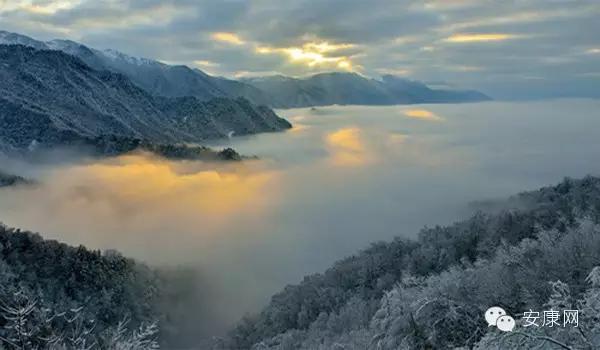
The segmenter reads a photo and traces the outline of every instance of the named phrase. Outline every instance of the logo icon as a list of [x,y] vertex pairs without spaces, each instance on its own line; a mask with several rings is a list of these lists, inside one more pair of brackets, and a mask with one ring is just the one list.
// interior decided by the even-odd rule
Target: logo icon
[[506,332],[512,332],[515,327],[515,321],[512,316],[507,315],[503,315],[505,316],[500,316],[497,320],[496,325],[499,330]]
[[489,328],[489,326],[496,326],[500,331],[508,332],[512,331],[515,327],[516,323],[513,317],[507,314],[505,310],[498,306],[494,306],[489,308],[485,313],[485,318]]

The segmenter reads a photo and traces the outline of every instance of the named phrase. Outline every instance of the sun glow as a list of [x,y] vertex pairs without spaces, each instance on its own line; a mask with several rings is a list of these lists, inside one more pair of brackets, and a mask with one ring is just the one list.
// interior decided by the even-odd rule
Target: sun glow
[[446,42],[457,43],[485,42],[501,41],[518,38],[520,37],[518,35],[510,34],[494,33],[480,34],[474,33],[476,34],[456,34],[449,37],[445,39]]
[[245,43],[244,42],[237,34],[229,32],[216,32],[211,35],[211,39],[218,41],[223,42],[234,45],[242,45]]
[[288,57],[289,61],[293,63],[305,65],[309,67],[332,68],[336,68],[351,71],[355,68],[349,55],[334,54],[340,51],[354,48],[355,44],[334,44],[324,41],[322,42],[310,42],[305,44],[301,47],[288,47],[282,48],[263,46],[257,47],[255,51],[259,54],[282,54]]

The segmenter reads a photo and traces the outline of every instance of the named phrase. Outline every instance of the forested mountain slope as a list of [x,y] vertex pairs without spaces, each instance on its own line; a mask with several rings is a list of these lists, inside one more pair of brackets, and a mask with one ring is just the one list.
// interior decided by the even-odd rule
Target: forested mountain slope
[[[75,336],[90,342],[108,341],[123,320],[130,320],[129,326],[134,327],[160,320],[158,306],[160,282],[158,274],[147,267],[114,253],[102,253],[81,247],[72,247],[53,241],[42,239],[39,235],[9,228],[0,225],[0,344],[7,346],[16,343],[24,349],[47,348],[51,343],[48,339],[55,336]],[[16,320],[23,324],[14,328]],[[67,339],[56,339],[57,344]],[[84,328],[89,330],[89,334],[84,334]]]
[[288,122],[280,118],[270,108],[253,105],[245,99],[231,99],[221,98],[203,102],[193,97],[170,98],[154,96],[141,89],[122,74],[95,70],[77,58],[61,51],[37,49],[20,45],[0,45],[0,143],[4,148],[25,149],[33,145],[61,145],[105,135],[135,138],[164,143],[197,142],[210,138],[223,137],[231,133],[240,134],[282,130],[291,127]]
[[243,97],[256,104],[267,104],[268,100],[264,93],[251,85],[236,81],[218,77],[213,77],[198,69],[192,69],[184,65],[170,65],[151,59],[135,57],[112,49],[98,50],[73,41],[56,39],[47,42],[39,41],[24,35],[4,31],[0,31],[0,44],[19,44],[40,49],[46,49],[59,50],[79,58],[88,65],[97,70],[107,70],[125,75],[135,84],[152,94],[160,96],[175,97],[193,96],[203,101],[219,97],[227,97],[232,98]]
[[[588,177],[580,180],[567,179],[558,185],[520,194],[509,199],[485,207],[494,209],[477,212],[472,218],[444,227],[424,228],[416,240],[398,238],[391,242],[379,242],[354,256],[341,260],[324,273],[307,276],[300,284],[288,286],[273,297],[270,303],[260,314],[244,318],[230,334],[214,346],[218,349],[445,349],[465,346],[486,349],[530,348],[537,345],[550,349],[559,347],[549,339],[573,345],[573,349],[595,349],[591,344],[599,344],[600,334],[596,318],[600,310],[600,228],[600,178]],[[528,329],[526,336],[515,333],[503,334],[493,327],[488,328],[482,315],[489,306],[500,305],[515,317],[529,310],[557,308],[559,303],[563,309],[582,309],[581,331],[569,327],[552,333],[552,329]]]

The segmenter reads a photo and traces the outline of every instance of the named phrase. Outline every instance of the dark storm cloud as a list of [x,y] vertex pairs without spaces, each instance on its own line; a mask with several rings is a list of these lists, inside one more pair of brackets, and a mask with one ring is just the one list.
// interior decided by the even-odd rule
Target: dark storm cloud
[[[294,75],[301,75],[330,70],[353,70],[373,77],[383,73],[396,73],[417,79],[456,82],[496,94],[500,97],[511,97],[510,89],[500,88],[511,84],[532,85],[544,96],[542,80],[552,85],[564,82],[581,86],[573,90],[598,90],[600,70],[600,39],[596,36],[600,29],[600,3],[590,0],[515,0],[511,1],[441,0],[419,1],[380,0],[376,1],[352,0],[305,0],[285,1],[267,0],[245,1],[241,0],[165,1],[154,0],[106,1],[77,0],[45,1],[0,1],[0,19],[5,29],[24,33],[43,39],[65,37],[101,48],[115,48],[134,55],[148,56],[168,62],[181,63],[205,69],[212,73],[232,76],[273,72]],[[309,44],[328,42],[329,46],[315,47]]]

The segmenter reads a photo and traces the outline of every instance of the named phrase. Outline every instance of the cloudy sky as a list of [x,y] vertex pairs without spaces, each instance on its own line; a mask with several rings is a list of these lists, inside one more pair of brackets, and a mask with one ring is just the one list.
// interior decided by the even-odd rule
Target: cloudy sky
[[133,55],[155,58],[168,63],[186,64],[217,75],[236,77],[276,74],[302,76],[324,71],[352,71],[372,77],[390,73],[435,84],[477,88],[499,98],[562,96],[600,96],[600,1],[594,0],[423,0],[419,1],[399,0],[253,0],[187,0],[169,1],[147,0],[66,0],[52,1],[20,0],[0,0],[0,29],[26,34],[38,39],[69,38],[97,48],[114,48]]

